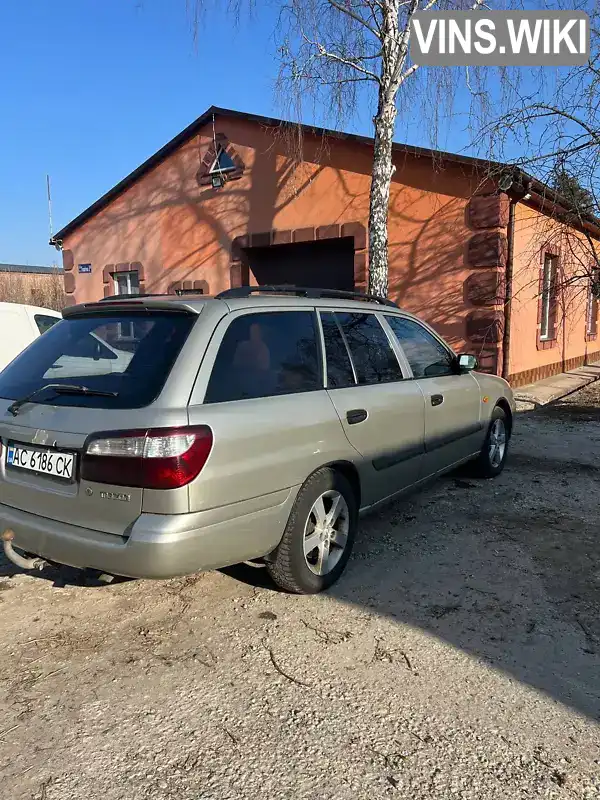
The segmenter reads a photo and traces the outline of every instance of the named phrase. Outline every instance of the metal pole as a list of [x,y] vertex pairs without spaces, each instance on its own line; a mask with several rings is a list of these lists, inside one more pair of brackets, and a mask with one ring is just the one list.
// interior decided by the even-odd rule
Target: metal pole
[[47,189],[48,208],[49,222],[49,227],[50,239],[54,238],[53,237],[53,229],[52,212],[51,191],[50,178],[49,174],[46,175]]

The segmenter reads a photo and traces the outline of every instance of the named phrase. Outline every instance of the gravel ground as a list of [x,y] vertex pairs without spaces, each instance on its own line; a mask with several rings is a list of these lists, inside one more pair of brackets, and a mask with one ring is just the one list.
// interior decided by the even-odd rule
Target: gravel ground
[[499,480],[483,483],[453,476],[365,521],[347,574],[329,594],[312,597],[285,596],[269,585],[263,570],[239,568],[160,583],[130,581],[103,587],[80,586],[75,570],[48,571],[39,577],[13,573],[12,567],[0,563],[0,796],[14,800],[183,800],[328,799],[427,798],[596,798],[600,796],[600,544],[598,520],[600,421],[600,388],[597,384],[544,411],[519,415],[509,465]]

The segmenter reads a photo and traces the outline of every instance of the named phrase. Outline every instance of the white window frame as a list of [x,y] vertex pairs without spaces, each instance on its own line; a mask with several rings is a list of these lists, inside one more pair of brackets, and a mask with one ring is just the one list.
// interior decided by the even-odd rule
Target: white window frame
[[[139,294],[139,276],[137,270],[129,270],[131,271],[113,273],[113,281],[114,293],[115,295],[124,294]],[[126,292],[121,292],[118,281],[119,277],[126,277],[127,282]],[[133,288],[132,285],[132,277],[134,274],[137,278],[137,287]]]
[[540,339],[546,341],[550,340],[550,331],[549,327],[550,319],[550,311],[552,299],[552,289],[556,278],[558,263],[558,256],[548,253],[544,253],[544,258],[542,280],[542,312],[540,330]]

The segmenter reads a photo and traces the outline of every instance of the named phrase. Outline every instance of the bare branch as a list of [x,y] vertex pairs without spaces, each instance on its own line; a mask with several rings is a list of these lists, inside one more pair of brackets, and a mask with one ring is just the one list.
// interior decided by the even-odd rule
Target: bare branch
[[327,3],[341,13],[347,15],[356,22],[364,27],[372,34],[378,38],[380,38],[380,32],[370,25],[368,23],[365,19],[351,9],[350,5],[343,5],[335,0],[326,0]]
[[338,63],[344,66],[359,72],[374,82],[379,83],[380,79],[378,75],[360,64],[356,60],[345,57],[328,50],[319,42],[312,41],[304,36],[306,43],[312,45],[316,50],[316,54],[319,58],[324,59]]

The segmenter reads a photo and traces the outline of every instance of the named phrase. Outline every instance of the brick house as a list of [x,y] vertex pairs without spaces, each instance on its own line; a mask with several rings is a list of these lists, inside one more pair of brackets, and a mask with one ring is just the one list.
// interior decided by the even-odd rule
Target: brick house
[[[242,284],[290,283],[365,291],[368,274],[367,230],[372,139],[308,127],[301,128],[302,159],[289,144],[298,129],[278,120],[213,107],[64,228],[51,241],[63,251],[65,290],[71,302],[84,302],[121,292],[216,292]],[[478,354],[482,368],[508,377],[517,386],[600,358],[600,345],[597,341],[597,304],[591,292],[585,238],[600,239],[600,221],[570,224],[566,204],[547,187],[521,174],[511,175],[479,159],[397,144],[394,148],[395,171],[391,193],[389,228],[390,297],[431,324],[458,350]]]

